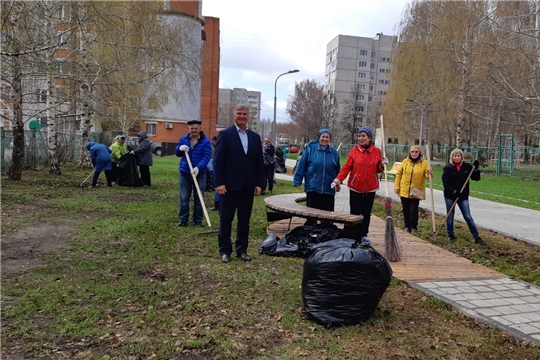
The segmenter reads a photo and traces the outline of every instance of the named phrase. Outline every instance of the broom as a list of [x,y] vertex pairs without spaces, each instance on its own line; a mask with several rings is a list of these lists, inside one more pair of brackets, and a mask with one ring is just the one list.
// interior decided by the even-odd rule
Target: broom
[[[392,215],[392,200],[389,196],[388,190],[388,186],[387,169],[386,164],[384,164],[384,173],[386,193],[385,204],[386,217],[385,238],[385,250],[386,256],[390,262],[399,262],[401,259],[401,249],[397,241]],[[382,113],[380,117],[381,125],[381,135],[382,139],[381,141],[382,147],[383,157],[386,157],[385,146],[385,141],[383,119]]]

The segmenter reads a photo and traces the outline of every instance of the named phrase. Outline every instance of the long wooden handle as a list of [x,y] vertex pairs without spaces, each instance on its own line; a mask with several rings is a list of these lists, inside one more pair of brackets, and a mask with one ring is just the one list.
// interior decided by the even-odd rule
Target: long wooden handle
[[197,178],[195,174],[193,174],[193,168],[188,152],[185,152],[186,158],[187,159],[191,174],[193,178],[198,195],[203,209],[205,217],[209,226],[209,228],[211,228],[211,224],[207,210],[204,201],[204,199],[201,193],[201,190],[198,184]]
[[473,172],[475,171],[474,166],[473,169],[469,174],[459,193],[458,197],[455,200],[452,206],[448,212],[441,225],[437,231],[435,232],[433,236],[436,237],[439,231],[441,230],[449,216],[452,211],[457,203],[459,199],[459,195],[462,193],[469,181],[471,177]]
[[[380,117],[381,127],[381,144],[382,148],[383,158],[386,157],[385,146],[384,126],[383,120],[383,116],[381,113]],[[388,187],[387,168],[385,163],[384,166],[384,171],[385,185],[386,197],[388,197],[389,196]]]
[[432,182],[432,170],[430,162],[430,146],[428,141],[426,144],[426,153],[428,164],[428,170],[430,170],[429,175],[429,184],[430,192],[431,206],[432,224],[433,232],[437,231],[436,230],[436,221],[435,217],[434,200]]

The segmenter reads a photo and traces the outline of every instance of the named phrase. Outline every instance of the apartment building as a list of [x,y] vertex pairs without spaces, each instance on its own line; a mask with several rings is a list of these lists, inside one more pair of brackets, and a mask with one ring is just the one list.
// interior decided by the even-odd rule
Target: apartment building
[[233,121],[233,110],[236,105],[243,104],[250,106],[250,119],[248,125],[254,131],[258,132],[260,121],[261,99],[261,93],[258,91],[253,91],[242,88],[224,89],[219,88],[219,100],[218,123],[224,127],[232,125]]
[[[397,40],[397,36],[390,36],[379,33],[374,38],[343,35],[338,35],[331,41],[327,45],[324,91],[326,104],[333,108],[332,112],[341,120],[356,121],[355,128],[359,128],[365,125],[374,127],[378,124],[376,118],[379,110],[383,105],[385,96],[390,85],[388,75],[391,71],[390,63],[392,48]],[[355,116],[351,115],[352,110],[356,112]]]

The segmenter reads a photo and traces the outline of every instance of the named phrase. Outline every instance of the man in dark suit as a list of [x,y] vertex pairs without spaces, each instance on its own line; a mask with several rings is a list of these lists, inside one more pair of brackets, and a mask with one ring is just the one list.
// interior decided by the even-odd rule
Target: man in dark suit
[[236,255],[244,261],[252,261],[247,253],[249,232],[249,225],[254,197],[260,195],[264,182],[264,169],[260,136],[246,127],[249,119],[249,109],[246,104],[235,106],[234,125],[220,132],[217,141],[214,153],[214,186],[220,197],[219,206],[220,222],[218,240],[221,259],[225,263],[229,262],[232,251],[231,231],[232,223],[236,210],[237,212],[237,232],[235,245]]

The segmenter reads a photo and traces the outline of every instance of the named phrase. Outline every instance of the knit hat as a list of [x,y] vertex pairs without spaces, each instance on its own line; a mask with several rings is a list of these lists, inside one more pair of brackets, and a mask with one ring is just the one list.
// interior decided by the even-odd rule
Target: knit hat
[[329,137],[332,138],[332,132],[328,129],[324,128],[320,130],[317,135],[317,138],[321,138],[320,137],[323,133],[327,133],[331,136]]
[[264,140],[266,141],[270,141],[271,143],[272,139],[270,136],[266,136]]
[[359,133],[363,132],[367,134],[367,136],[371,139],[373,139],[373,131],[370,127],[366,126],[360,128],[358,132]]

